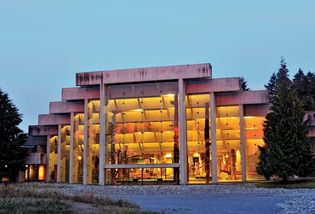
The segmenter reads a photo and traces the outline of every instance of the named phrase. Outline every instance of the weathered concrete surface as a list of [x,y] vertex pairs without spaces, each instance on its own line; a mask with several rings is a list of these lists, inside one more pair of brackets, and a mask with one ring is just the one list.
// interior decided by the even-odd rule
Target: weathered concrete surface
[[66,124],[70,124],[70,114],[65,115],[47,114],[40,114],[38,117],[38,124],[41,125],[51,125]]
[[62,91],[62,99],[63,101],[70,100],[76,100],[93,99],[99,99],[100,97],[100,92],[99,87],[87,88],[80,88],[77,87],[73,88],[63,88]]
[[265,104],[269,103],[269,97],[267,91],[263,90],[258,90],[256,91],[250,91],[234,92],[216,93],[216,102],[217,106],[231,105],[246,104]]
[[194,80],[188,81],[186,85],[186,92],[187,94],[200,93],[221,92],[236,91],[240,91],[240,78],[220,78],[216,79],[212,79]]
[[46,137],[48,135],[57,135],[58,133],[58,127],[53,125],[54,126],[43,126],[35,125],[31,125],[29,126],[29,130],[28,132],[30,136],[44,136]]
[[166,66],[154,67],[142,68],[126,69],[112,70],[92,72],[85,72],[76,74],[76,85],[79,86],[96,85],[103,84],[126,83],[130,82],[153,81],[160,80],[158,81],[169,80],[181,79],[200,78],[207,77],[211,78],[212,73],[212,69],[210,64],[194,64],[190,65]]
[[68,102],[62,101],[64,102],[50,102],[49,107],[49,113],[52,114],[64,113],[79,112],[84,112],[84,102],[77,102],[79,101],[73,102]]

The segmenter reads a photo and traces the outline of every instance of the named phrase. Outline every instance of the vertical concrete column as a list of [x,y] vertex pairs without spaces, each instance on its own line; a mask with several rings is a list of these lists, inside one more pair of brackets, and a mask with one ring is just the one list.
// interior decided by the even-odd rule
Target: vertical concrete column
[[179,79],[178,85],[179,95],[179,111],[180,131],[180,162],[180,184],[182,185],[186,185],[187,183],[187,157],[187,153],[186,124],[186,116],[185,97],[185,84],[183,79]]
[[88,156],[88,99],[85,99],[84,102],[84,146],[83,163],[83,185],[86,185],[87,183],[87,174]]
[[72,184],[73,182],[73,161],[74,151],[73,153],[74,147],[74,114],[75,113],[71,112],[70,117],[70,146],[69,163],[69,183]]
[[50,156],[49,158],[50,154],[50,135],[48,135],[47,138],[46,153],[46,180],[45,178],[46,182],[50,182],[50,175],[49,173],[50,169],[49,171],[50,167],[50,160],[49,162]]
[[57,182],[60,182],[61,180],[61,141],[62,135],[61,131],[62,127],[59,123],[58,128],[58,134],[57,149],[57,178]]
[[105,177],[104,173],[105,159],[105,140],[106,142],[105,133],[105,110],[104,112],[105,106],[105,100],[106,88],[104,84],[100,84],[100,133],[99,138],[100,136],[99,143],[99,185],[104,185]]
[[212,164],[212,183],[216,183],[218,182],[217,173],[217,165],[216,140],[216,110],[215,95],[213,91],[210,95],[210,104],[211,122],[211,146]]
[[245,131],[244,114],[244,108],[243,104],[241,104],[239,105],[240,115],[240,135],[241,157],[241,168],[242,178],[242,182],[246,182],[246,148]]

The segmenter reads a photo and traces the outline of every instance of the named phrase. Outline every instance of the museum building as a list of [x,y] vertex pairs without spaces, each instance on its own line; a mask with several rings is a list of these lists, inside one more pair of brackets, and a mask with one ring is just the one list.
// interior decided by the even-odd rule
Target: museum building
[[263,179],[255,172],[259,154],[258,146],[263,146],[263,123],[269,108],[269,99],[266,90],[241,91],[239,78],[212,78],[212,69],[210,64],[194,64],[190,65],[169,66],[76,73],[76,87],[62,89],[61,101],[49,103],[49,114],[38,115],[38,125],[29,126],[29,138],[27,145],[32,148],[26,162],[26,168],[24,176],[26,181],[41,180],[48,182],[57,182],[107,185],[142,184],[198,184],[241,181],[250,181]]

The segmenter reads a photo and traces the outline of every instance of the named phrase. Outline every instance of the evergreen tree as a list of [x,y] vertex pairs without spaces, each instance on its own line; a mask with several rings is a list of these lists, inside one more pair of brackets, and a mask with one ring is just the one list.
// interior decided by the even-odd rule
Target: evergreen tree
[[257,172],[261,175],[265,176],[267,179],[271,176],[276,176],[283,179],[284,182],[291,176],[295,175],[302,176],[306,176],[311,173],[314,167],[314,159],[311,154],[310,145],[307,135],[308,129],[303,119],[304,115],[303,104],[298,97],[292,81],[289,79],[287,65],[282,59],[280,68],[275,78],[272,76],[273,82],[275,79],[275,85],[270,88],[272,93],[273,93],[271,101],[271,112],[266,116],[266,120],[264,124],[264,136],[265,146],[260,148],[259,162],[257,166]]
[[22,120],[17,108],[16,107],[9,98],[8,94],[4,92],[0,88],[0,172],[4,173],[8,173],[10,177],[10,181],[15,181],[18,171],[22,168],[26,152],[21,146],[25,143],[26,139],[26,135],[18,127]]
[[275,73],[273,73],[267,85],[264,85],[269,95],[270,100],[272,100],[273,97],[275,93],[275,90],[277,77]]
[[240,78],[240,82],[241,90],[244,91],[250,91],[251,89],[247,86],[247,82],[244,77],[242,77]]
[[315,86],[314,77],[315,77],[314,73],[309,72],[306,76],[303,71],[300,68],[297,73],[295,75],[293,81],[295,89],[296,88],[298,96],[302,101],[304,105],[304,109],[307,110],[315,110],[315,89],[314,84]]

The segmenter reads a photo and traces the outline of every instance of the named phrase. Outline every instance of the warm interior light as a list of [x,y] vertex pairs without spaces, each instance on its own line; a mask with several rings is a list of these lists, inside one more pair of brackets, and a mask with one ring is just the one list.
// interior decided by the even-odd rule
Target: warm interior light
[[38,180],[44,180],[45,178],[45,172],[44,165],[40,165],[38,171]]
[[144,110],[142,109],[135,109],[134,111],[138,112],[142,112]]
[[171,153],[167,153],[165,156],[165,158],[172,158],[173,157]]
[[200,154],[197,152],[196,151],[193,155],[193,157],[200,157]]
[[78,160],[81,160],[83,158],[80,156],[78,156]]
[[167,94],[164,96],[171,97],[175,96],[175,94]]

